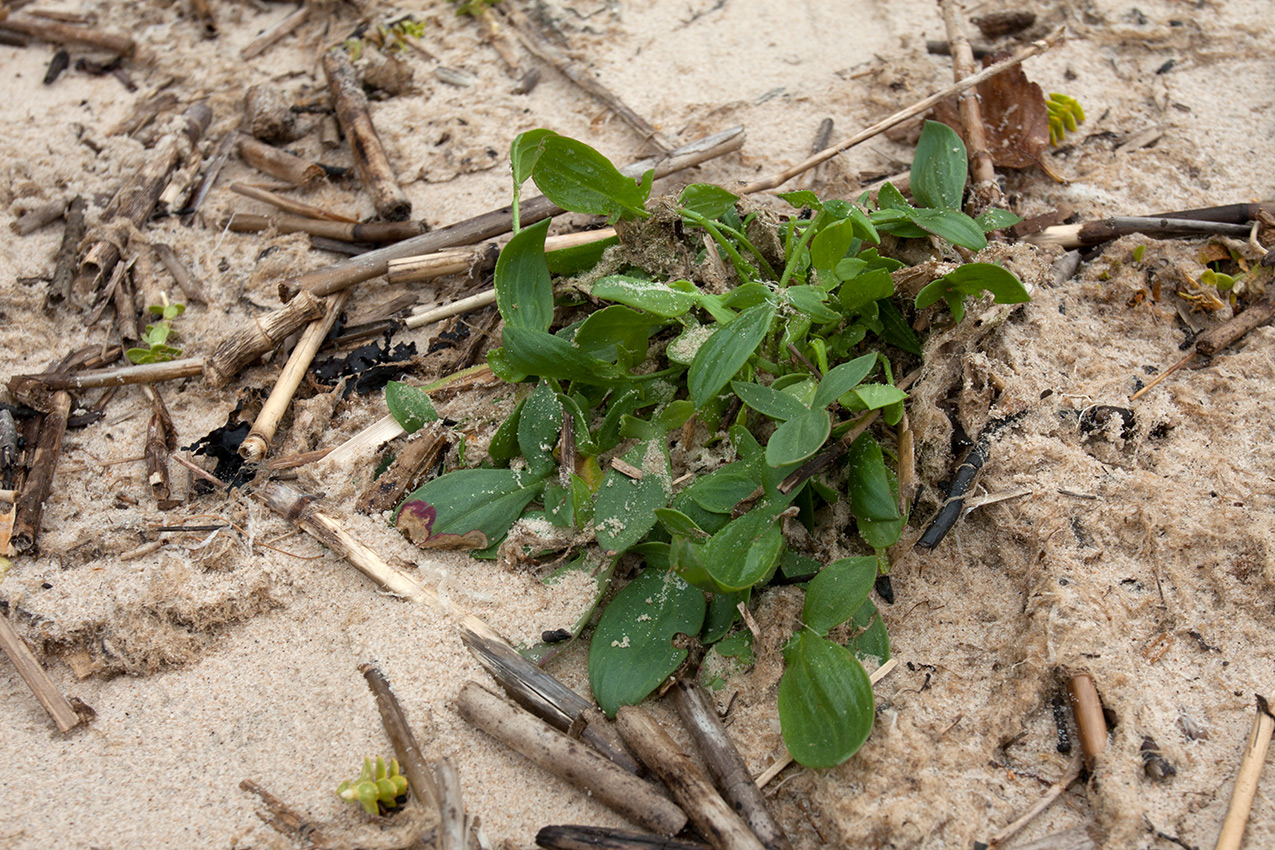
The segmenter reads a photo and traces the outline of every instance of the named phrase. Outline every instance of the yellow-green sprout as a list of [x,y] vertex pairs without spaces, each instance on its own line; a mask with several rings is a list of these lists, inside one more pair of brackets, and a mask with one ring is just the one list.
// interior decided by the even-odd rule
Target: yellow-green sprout
[[1055,146],[1061,144],[1067,131],[1076,131],[1078,124],[1083,123],[1085,119],[1083,108],[1075,98],[1059,93],[1051,93],[1050,98],[1046,103],[1049,119],[1050,143]]
[[344,781],[338,786],[337,793],[342,799],[361,804],[366,812],[372,816],[397,809],[400,804],[398,800],[406,794],[408,787],[408,780],[401,774],[399,764],[396,759],[391,759],[388,766],[383,758],[378,756],[374,766],[370,759],[365,758],[363,768],[357,779]]

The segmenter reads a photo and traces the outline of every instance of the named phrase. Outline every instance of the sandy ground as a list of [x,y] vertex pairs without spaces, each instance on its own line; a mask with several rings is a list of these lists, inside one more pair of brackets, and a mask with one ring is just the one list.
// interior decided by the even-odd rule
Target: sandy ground
[[[883,609],[897,656],[904,663],[879,686],[877,731],[847,765],[824,773],[790,769],[771,786],[781,821],[801,848],[825,843],[900,848],[971,847],[1031,805],[1069,764],[1057,753],[1051,704],[1070,672],[1088,670],[1111,713],[1111,746],[1093,777],[1075,786],[1015,840],[1028,841],[1064,827],[1089,829],[1103,847],[1211,847],[1224,812],[1258,692],[1271,695],[1273,592],[1275,592],[1275,328],[1258,330],[1203,369],[1172,378],[1132,406],[1128,395],[1157,370],[1180,358],[1185,326],[1205,327],[1227,316],[1203,317],[1175,295],[1178,272],[1198,276],[1201,242],[1159,242],[1133,236],[1110,246],[1061,283],[1048,270],[1054,254],[1025,247],[1006,249],[1009,263],[1037,289],[1034,302],[933,343],[912,416],[920,434],[924,506],[951,466],[948,421],[935,402],[951,398],[967,428],[1019,413],[999,434],[979,492],[1022,494],[975,511],[932,553],[898,553],[892,577],[898,598]],[[458,761],[470,809],[496,847],[530,847],[537,827],[560,822],[620,825],[618,818],[461,722],[450,702],[466,679],[486,680],[455,635],[453,615],[387,597],[347,566],[250,501],[204,496],[162,513],[153,504],[140,461],[150,406],[138,391],[121,392],[106,409],[106,420],[68,434],[37,557],[18,558],[1,583],[0,600],[64,693],[80,697],[98,712],[90,725],[65,736],[56,731],[8,663],[0,664],[0,847],[292,847],[258,820],[255,799],[237,788],[251,777],[355,847],[394,847],[406,825],[371,821],[332,793],[366,755],[389,752],[368,688],[355,668],[378,661],[434,754]],[[679,142],[742,123],[749,136],[743,151],[683,177],[731,185],[804,159],[824,117],[836,121],[835,139],[922,97],[950,80],[950,64],[925,53],[925,40],[943,37],[938,9],[930,1],[555,0],[539,6],[596,74],[641,114]],[[1127,215],[1275,197],[1275,71],[1267,52],[1272,32],[1264,2],[1036,3],[1039,32],[1066,24],[1073,37],[1062,47],[1027,63],[1027,74],[1085,104],[1089,119],[1053,164],[1072,182],[1062,187],[1036,172],[1009,173],[1010,201],[1026,216],[1066,203],[1085,215]],[[211,1],[218,38],[205,40],[188,3],[39,3],[40,8],[91,15],[139,40],[139,55],[126,66],[140,91],[70,69],[53,86],[40,83],[53,49],[0,47],[0,224],[28,208],[77,193],[89,198],[91,224],[122,180],[147,158],[142,142],[110,132],[141,98],[167,85],[184,104],[206,98],[215,112],[206,147],[240,121],[243,91],[267,82],[301,102],[323,89],[317,47],[347,35],[361,15],[350,4],[320,3],[309,24],[251,63],[237,51],[292,6]],[[640,139],[548,68],[530,95],[513,94],[514,81],[469,21],[444,4],[361,3],[362,13],[380,19],[411,11],[427,24],[422,41],[440,65],[467,72],[478,81],[466,89],[441,82],[427,59],[407,58],[415,73],[414,91],[373,105],[392,161],[419,216],[438,227],[507,203],[508,142],[521,130],[544,126],[586,140],[619,162],[642,153]],[[174,246],[210,295],[179,321],[187,353],[204,354],[230,329],[276,304],[279,277],[337,258],[310,249],[304,237],[223,233],[230,212],[262,210],[224,188],[234,179],[259,179],[233,157],[193,227],[163,218],[147,225],[145,236]],[[525,572],[420,552],[376,519],[349,510],[374,461],[302,471],[302,481],[350,519],[352,531],[394,563],[441,587],[453,606],[474,611],[515,641],[559,626],[580,610],[578,594],[547,588]],[[45,311],[60,224],[0,241],[0,345],[6,374],[39,372],[71,349],[109,340],[110,319],[89,325],[80,311]],[[732,729],[754,771],[781,754],[774,696],[778,646],[765,646],[751,673],[731,678]],[[226,391],[193,380],[163,390],[184,445],[224,423],[242,388],[268,386],[280,361],[251,369]],[[910,147],[881,137],[826,165],[814,180],[829,195],[849,195],[862,176],[906,171]],[[319,448],[337,444],[384,414],[384,401],[353,398],[317,438]],[[233,518],[251,536],[164,536],[165,546],[140,558],[131,553],[157,537],[152,526]],[[355,180],[327,184],[301,197],[363,218],[373,209]],[[479,432],[506,410],[500,397],[451,401],[447,414]],[[1268,790],[1258,793],[1247,848],[1275,845],[1275,806]],[[758,603],[758,621],[774,635],[796,614],[792,591],[771,593]],[[1096,404],[1134,410],[1134,424],[1084,432],[1079,419]],[[1166,782],[1151,780],[1138,750],[1149,735],[1177,770]],[[579,647],[552,663],[567,682],[587,692]],[[295,142],[300,152],[347,164],[345,151],[323,147],[316,129]],[[438,327],[399,336],[425,349]],[[1118,143],[1157,128],[1156,143],[1118,147]],[[1163,275],[1159,303],[1139,293]]]

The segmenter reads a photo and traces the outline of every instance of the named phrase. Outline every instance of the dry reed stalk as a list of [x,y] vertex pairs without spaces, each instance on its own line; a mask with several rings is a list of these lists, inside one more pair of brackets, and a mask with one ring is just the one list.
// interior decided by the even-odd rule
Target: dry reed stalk
[[1074,674],[1068,681],[1067,688],[1069,694],[1086,767],[1092,770],[1098,757],[1106,747],[1108,732],[1100,698],[1091,675],[1084,673]]
[[399,185],[371,119],[368,102],[357,73],[344,50],[339,48],[326,51],[322,62],[338,121],[348,141],[359,176],[370,195],[379,218],[389,221],[406,221],[411,215],[411,204]]
[[384,726],[412,793],[422,804],[432,808],[439,808],[440,796],[433,773],[429,769],[422,749],[407,720],[401,705],[382,672],[373,664],[361,664],[358,669],[364,676],[374,696]]
[[[964,132],[971,173],[974,179],[971,204],[975,214],[990,206],[1003,206],[1004,198],[997,183],[993,160],[989,149],[978,95],[975,89],[967,89],[958,94],[958,111]],[[958,0],[939,0],[953,62],[954,81],[958,83],[976,73],[974,53],[966,33]]]
[[1254,723],[1235,782],[1230,803],[1216,845],[1216,850],[1240,850],[1247,822],[1257,791],[1257,787],[1275,727],[1275,715],[1264,697],[1257,695]]
[[66,733],[79,724],[83,720],[70,703],[61,693],[4,614],[0,612],[0,647],[9,658],[19,674],[61,732]]
[[354,223],[325,220],[280,212],[267,215],[235,212],[226,225],[232,232],[253,233],[273,228],[280,233],[301,232],[340,241],[381,244],[397,242],[425,233],[428,229],[424,223],[419,221]]
[[35,450],[30,463],[28,475],[16,505],[12,539],[13,548],[20,553],[31,553],[35,550],[46,500],[49,496],[57,465],[60,459],[62,441],[72,401],[70,394],[63,389],[49,395],[47,406],[41,405],[44,415],[40,425]]
[[230,184],[230,190],[246,197],[261,201],[291,214],[321,220],[344,223],[354,225],[356,221],[350,217],[286,197],[266,189],[239,182]]
[[240,55],[243,60],[251,59],[261,54],[271,46],[302,25],[309,16],[311,4],[307,1],[298,6],[296,10],[260,34],[241,50]]
[[101,49],[125,56],[132,54],[135,44],[131,36],[123,33],[108,31],[41,18],[22,16],[11,16],[0,21],[0,29],[57,44],[75,44]]
[[325,170],[317,164],[263,142],[243,133],[237,133],[237,144],[240,155],[247,164],[268,175],[300,187],[311,187],[325,179]]
[[203,372],[206,379],[213,387],[224,387],[244,368],[277,346],[289,335],[324,315],[323,302],[305,292],[306,297],[299,297],[283,307],[254,319],[248,326],[222,341],[204,363]]

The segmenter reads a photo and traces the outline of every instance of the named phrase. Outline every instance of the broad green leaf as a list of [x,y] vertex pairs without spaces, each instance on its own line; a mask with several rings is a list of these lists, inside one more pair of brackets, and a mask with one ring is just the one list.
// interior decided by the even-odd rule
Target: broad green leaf
[[855,626],[860,631],[849,641],[848,648],[859,658],[870,656],[876,658],[878,663],[883,663],[890,659],[890,642],[885,624],[876,606],[871,599],[865,599],[854,617]]
[[560,337],[539,330],[506,324],[502,336],[504,345],[503,354],[509,364],[523,373],[558,380],[577,381],[587,384],[610,384],[624,376],[614,365],[590,356]]
[[644,179],[642,185],[620,173],[607,158],[583,142],[558,135],[548,135],[539,142],[541,152],[532,169],[531,177],[544,195],[564,210],[606,216],[610,219],[647,217],[644,206],[649,194],[649,181]]
[[701,642],[705,644],[715,644],[724,637],[740,616],[737,606],[741,603],[747,604],[751,595],[750,589],[738,593],[726,594],[713,594],[708,604],[707,614],[701,636]]
[[777,390],[772,387],[747,382],[731,381],[731,387],[741,400],[751,408],[771,418],[783,421],[809,412],[809,408],[791,394]]
[[809,583],[806,592],[802,618],[805,625],[821,636],[825,636],[830,630],[852,618],[868,598],[877,575],[877,558],[869,556],[861,556],[840,559],[829,564]]
[[918,357],[922,356],[922,348],[921,343],[915,332],[895,305],[889,301],[878,301],[879,316],[883,326],[883,330],[880,337],[883,342],[897,347]]
[[729,523],[701,546],[697,547],[700,561],[713,579],[715,592],[737,592],[748,588],[764,580],[772,574],[783,552],[785,543],[776,511],[760,504],[749,512]]
[[880,242],[880,237],[868,214],[857,207],[850,209],[849,218],[854,223],[856,235],[864,241],[877,246]]
[[603,253],[609,248],[620,243],[617,236],[575,246],[548,251],[546,257],[548,267],[552,275],[567,277],[577,275],[594,268],[600,261]]
[[588,662],[590,685],[595,699],[609,717],[613,717],[620,706],[637,704],[672,674],[687,656],[687,650],[672,647],[673,638],[679,634],[698,635],[702,627],[706,606],[703,593],[689,585],[673,573],[648,568],[617,594],[603,613],[591,642]]
[[822,210],[823,206],[821,201],[815,193],[808,190],[800,190],[784,193],[777,195],[796,209],[809,208],[818,211]]
[[554,306],[552,284],[544,252],[544,242],[550,221],[546,220],[524,229],[514,236],[501,252],[496,264],[494,283],[498,309],[506,325],[547,331],[552,323]]
[[947,125],[934,121],[926,121],[917,145],[910,173],[910,183],[913,196],[922,206],[945,210],[960,210],[969,167],[965,145],[958,134]]
[[995,208],[989,208],[974,219],[985,232],[990,232],[1014,226],[1022,221],[1022,218],[1006,210]]
[[735,287],[722,297],[722,305],[737,310],[743,310],[766,302],[771,291],[762,284],[754,282],[747,282]]
[[1030,297],[1022,283],[1009,271],[997,265],[986,263],[969,263],[932,282],[922,289],[916,297],[917,309],[923,309],[935,303],[941,298],[947,303],[956,321],[960,322],[964,315],[963,301],[966,297],[976,295],[985,290],[993,293],[995,303],[1019,303],[1029,301]]
[[528,465],[529,470],[534,476],[546,475],[555,465],[553,454],[562,428],[563,408],[552,388],[542,381],[523,404],[517,431],[519,448]]
[[675,318],[683,315],[697,303],[697,293],[678,290],[668,284],[625,275],[616,274],[602,277],[592,285],[591,293],[594,297],[627,305],[666,318]]
[[699,348],[688,370],[688,386],[692,402],[699,408],[720,391],[746,363],[763,339],[775,314],[775,308],[766,302],[745,310],[727,325],[719,329]]
[[873,724],[874,706],[871,684],[866,671],[850,651],[824,638],[803,631],[797,633],[784,651],[787,668],[779,685],[778,708],[785,745],[798,763],[811,768],[826,768],[838,765],[854,754],[868,738]]
[[534,129],[518,135],[511,144],[510,161],[514,183],[516,187],[520,187],[532,174],[533,169],[541,154],[541,140],[556,134],[552,131],[545,129]]
[[648,341],[654,329],[667,323],[659,317],[637,311],[623,305],[612,305],[590,314],[578,328],[574,340],[576,346],[586,353],[599,358],[619,362],[627,367],[638,365],[646,358]]
[[847,453],[850,479],[849,483],[851,510],[857,519],[882,520],[894,520],[900,517],[898,507],[880,447],[870,435],[864,434],[856,439]]
[[830,370],[819,383],[811,407],[824,408],[843,395],[860,384],[871,372],[876,364],[878,356],[876,353],[869,353],[837,366]]
[[805,411],[800,415],[792,418],[781,424],[771,436],[766,449],[766,461],[769,466],[776,467],[802,462],[817,453],[826,441],[831,431],[831,419],[826,409],[821,407]]
[[492,460],[501,465],[508,465],[508,461],[517,456],[519,451],[518,440],[518,428],[523,408],[526,402],[525,398],[518,402],[511,414],[501,422],[489,443],[488,453]]
[[866,384],[858,387],[849,393],[850,398],[845,399],[845,406],[856,412],[879,409],[906,400],[908,396],[906,392],[888,384]]
[[835,280],[835,270],[839,263],[844,259],[851,245],[857,237],[855,222],[849,218],[824,227],[813,238],[810,244],[811,265],[819,274],[821,282],[826,278]]
[[700,477],[680,495],[688,498],[705,510],[721,514],[730,514],[737,505],[756,491],[760,481],[745,461],[737,461],[721,467],[710,474]]
[[818,574],[823,567],[820,563],[811,558],[800,555],[790,550],[786,552],[780,567],[780,571],[787,580],[809,580]]
[[878,192],[878,204],[879,210],[901,210],[905,211],[913,209],[898,189],[887,181]]
[[399,381],[390,381],[386,386],[386,399],[389,412],[400,426],[410,434],[420,429],[425,423],[437,421],[439,417],[428,396],[422,389]]
[[412,492],[399,507],[395,517],[395,526],[417,545],[426,548],[482,549],[500,541],[513,523],[540,490],[541,479],[504,469],[463,469],[444,474]]
[[907,213],[911,221],[924,230],[939,236],[959,246],[976,251],[986,247],[987,241],[982,229],[974,220],[960,212],[953,210],[916,209]]
[[671,535],[676,535],[692,540],[699,540],[706,539],[709,535],[695,523],[693,519],[681,511],[671,508],[658,508],[653,511],[663,528]]
[[715,220],[733,208],[738,196],[717,185],[699,183],[686,186],[679,195],[679,205],[710,220]]
[[[826,306],[827,294],[821,287],[805,285],[787,287],[782,294],[788,302],[812,321],[819,324],[824,324],[840,321],[841,315]],[[829,277],[834,286],[837,282],[834,276],[829,272]]]
[[838,297],[843,311],[847,313],[859,312],[867,305],[888,298],[894,294],[895,289],[892,277],[889,272],[883,269],[871,269],[845,282],[838,291]]
[[640,541],[656,523],[655,509],[664,507],[667,503],[671,489],[667,448],[662,439],[636,445],[623,456],[623,461],[643,471],[640,479],[631,478],[613,468],[607,471],[596,498],[593,523],[598,544],[606,551],[623,552]]

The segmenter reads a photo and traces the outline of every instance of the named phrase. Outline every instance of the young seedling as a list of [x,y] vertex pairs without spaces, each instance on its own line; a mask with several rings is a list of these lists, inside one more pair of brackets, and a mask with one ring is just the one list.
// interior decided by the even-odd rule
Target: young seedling
[[165,296],[161,305],[152,305],[147,308],[151,315],[158,317],[158,321],[147,325],[141,341],[149,347],[128,349],[126,355],[130,361],[136,364],[159,363],[173,360],[181,355],[182,350],[166,343],[171,338],[176,338],[177,334],[171,323],[185,311],[185,304],[170,304]]
[[365,758],[362,770],[357,779],[344,781],[338,786],[337,793],[342,799],[360,804],[369,815],[381,815],[399,809],[406,801],[409,781],[401,774],[398,759],[391,759],[388,765],[382,757],[378,756],[374,766],[370,758]]

